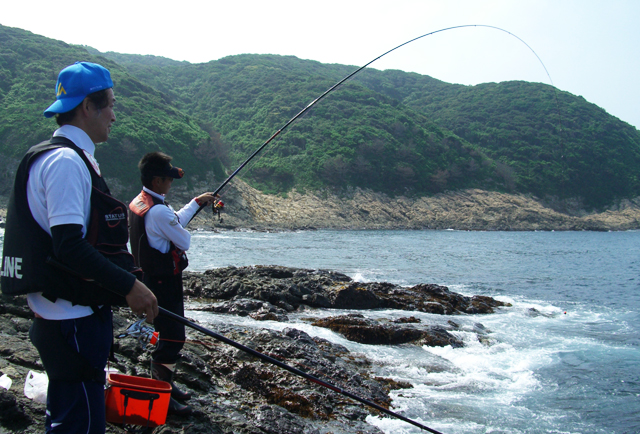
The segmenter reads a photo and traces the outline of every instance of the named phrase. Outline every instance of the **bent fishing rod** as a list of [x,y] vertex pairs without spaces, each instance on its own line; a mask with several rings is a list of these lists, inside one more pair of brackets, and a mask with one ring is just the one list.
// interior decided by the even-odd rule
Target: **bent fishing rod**
[[[317,103],[345,82],[376,61],[388,54],[408,44],[431,35],[450,30],[471,27],[480,27],[498,30],[506,33],[514,37],[524,44],[536,57],[543,67],[553,87],[553,82],[545,65],[535,51],[523,40],[516,35],[504,29],[495,26],[478,24],[469,24],[449,27],[430,32],[407,41],[387,51],[365,64],[346,76],[328,89],[318,97],[312,101],[305,107],[282,126],[258,148],[235,170],[222,183],[212,194],[217,195],[235,176],[275,138],[290,125]],[[203,209],[209,205],[202,205],[195,213],[191,219],[192,219]]]
[[[199,325],[183,317],[158,306],[160,315],[184,325],[220,341],[252,355],[262,360],[284,369],[294,374],[302,377],[313,382],[371,407],[379,411],[404,421],[433,434],[442,434],[442,433],[392,411],[352,393],[291,366],[260,352],[248,347]],[[52,257],[47,257],[46,263],[78,278],[98,284],[101,288],[109,290],[95,281],[96,280],[83,278],[79,273]]]

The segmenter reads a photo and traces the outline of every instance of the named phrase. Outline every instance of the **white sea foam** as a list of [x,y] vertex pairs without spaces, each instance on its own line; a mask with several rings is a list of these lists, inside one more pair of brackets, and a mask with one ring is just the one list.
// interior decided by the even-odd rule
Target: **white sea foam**
[[[214,327],[239,321],[251,326],[280,330],[290,326],[347,347],[350,351],[366,355],[372,362],[372,374],[407,382],[414,387],[392,391],[392,410],[447,434],[506,433],[605,433],[640,432],[636,415],[640,384],[638,378],[640,335],[640,294],[638,290],[640,232],[608,233],[566,232],[360,231],[312,231],[286,234],[240,233],[193,234],[191,271],[227,265],[275,264],[295,267],[332,270],[344,273],[359,282],[383,281],[408,286],[424,283],[438,283],[466,296],[487,295],[512,305],[489,315],[461,315],[445,316],[389,310],[359,312],[370,318],[390,320],[409,315],[419,318],[422,325],[447,325],[448,319],[459,325],[452,332],[465,343],[463,347],[372,346],[350,342],[330,330],[314,327],[302,321],[301,317],[322,317],[354,312],[313,310],[289,314],[288,324],[193,312],[189,316],[208,315],[220,318],[207,320]],[[389,434],[422,432],[417,428],[393,418],[371,416],[367,420]]]
[[353,275],[352,278],[355,282],[365,283],[369,281],[368,280],[364,278],[363,274],[359,272],[358,272]]

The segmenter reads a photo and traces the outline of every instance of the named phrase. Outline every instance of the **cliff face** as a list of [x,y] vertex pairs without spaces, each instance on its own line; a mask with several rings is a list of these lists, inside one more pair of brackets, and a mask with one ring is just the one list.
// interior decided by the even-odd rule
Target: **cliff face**
[[194,222],[200,226],[208,227],[270,229],[309,229],[316,228],[339,229],[446,229],[469,230],[615,230],[628,230],[640,228],[640,198],[620,202],[616,207],[597,213],[589,213],[581,209],[579,203],[561,202],[545,202],[532,196],[516,195],[472,189],[440,194],[430,197],[415,198],[397,197],[393,198],[366,190],[354,189],[339,194],[330,192],[304,194],[294,191],[285,197],[265,195],[237,179],[222,194],[225,205],[222,224],[217,218],[212,218],[210,211],[201,213]]
[[[616,231],[640,229],[640,197],[621,201],[615,206],[600,212],[586,212],[578,201],[543,200],[528,195],[503,193],[473,189],[444,193],[422,198],[391,197],[368,190],[352,189],[338,193],[329,191],[309,193],[291,192],[285,196],[265,195],[237,178],[222,193],[222,200],[225,204],[221,217],[213,216],[210,209],[204,210],[196,216],[189,227],[263,230],[336,229],[443,229],[497,231],[573,230]],[[211,189],[212,182],[201,182],[190,189],[178,185],[169,194],[168,199],[176,210],[196,195]],[[7,198],[0,196],[0,223],[5,219]]]

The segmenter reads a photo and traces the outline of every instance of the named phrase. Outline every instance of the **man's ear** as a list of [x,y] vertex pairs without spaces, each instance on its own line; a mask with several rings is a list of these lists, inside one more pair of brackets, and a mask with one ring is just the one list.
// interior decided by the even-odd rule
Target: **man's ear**
[[162,183],[162,178],[160,177],[154,176],[152,179],[152,186],[154,191],[159,188],[161,181]]
[[91,100],[87,97],[82,101],[81,106],[81,110],[82,114],[86,116],[87,115],[89,114],[92,106]]

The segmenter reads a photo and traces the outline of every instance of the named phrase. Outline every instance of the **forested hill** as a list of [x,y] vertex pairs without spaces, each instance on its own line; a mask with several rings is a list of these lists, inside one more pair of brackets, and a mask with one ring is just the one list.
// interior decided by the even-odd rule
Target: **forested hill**
[[[312,190],[360,187],[393,195],[423,196],[447,190],[473,188],[582,199],[587,207],[601,207],[621,198],[640,196],[640,132],[580,97],[540,84],[521,82],[492,83],[475,86],[451,85],[420,74],[367,69],[326,97],[277,137],[257,160],[239,175],[249,183],[267,193],[285,193],[292,188]],[[211,171],[218,183],[223,176],[222,165],[232,171],[295,114],[356,67],[324,64],[288,56],[260,55],[236,55],[200,65],[151,56],[102,53],[88,47],[71,46],[21,30],[0,26],[0,173],[4,185],[11,176],[20,155],[32,144],[47,137],[56,125],[41,114],[52,99],[58,70],[78,59],[102,63],[112,71],[117,99],[117,121],[108,144],[100,145],[98,157],[106,176],[119,179],[122,194],[131,195],[138,187],[136,162],[144,152],[158,148],[175,156],[175,162],[201,181]]]
[[129,198],[141,188],[137,163],[144,153],[154,150],[162,150],[171,154],[194,175],[184,181],[189,185],[205,179],[206,172],[217,173],[217,178],[224,179],[224,170],[212,151],[214,145],[209,135],[189,116],[179,110],[167,100],[167,96],[134,77],[125,68],[106,58],[89,54],[86,49],[42,37],[20,29],[0,26],[0,194],[7,196],[11,189],[15,171],[20,160],[29,147],[49,138],[57,126],[54,119],[45,119],[42,113],[55,99],[55,86],[58,73],[62,68],[79,60],[101,63],[110,70],[116,87],[116,119],[108,143],[98,145],[96,150],[102,173],[110,180],[109,184],[122,200]]
[[391,95],[401,92],[398,96],[402,102],[426,115],[440,126],[448,129],[472,143],[481,147],[487,155],[507,165],[514,172],[517,190],[537,193],[540,197],[550,193],[565,197],[580,196],[593,205],[609,203],[612,197],[632,197],[637,195],[640,181],[640,130],[610,115],[601,108],[567,92],[558,91],[547,85],[518,81],[482,84],[475,86],[435,86],[432,78],[416,75],[408,75],[398,71],[387,71],[376,75],[369,83],[372,88]]
[[[323,162],[310,161],[310,167],[321,167],[325,183],[359,185],[394,193],[405,189],[405,193],[424,194],[471,185],[511,192],[529,192],[539,196],[580,197],[587,206],[598,207],[609,204],[615,199],[634,197],[640,194],[640,131],[579,97],[543,84],[518,81],[471,86],[453,85],[422,75],[393,70],[382,71],[367,69],[317,105],[312,112],[314,128],[289,132],[278,146],[283,148],[272,166],[259,162],[260,171],[251,174],[254,182],[263,180],[263,189],[277,178],[272,176],[279,166],[287,160],[287,152],[298,161],[309,157],[297,151],[295,144],[304,142],[306,152],[313,148],[316,139],[308,134],[323,129],[334,131],[346,144],[349,151],[330,154]],[[340,79],[355,70],[354,66],[320,64],[291,57],[249,55],[233,56],[203,65],[186,66],[181,63],[151,56],[132,56],[110,53],[106,55],[127,67],[133,73],[167,93],[185,110],[195,113],[226,136],[234,134],[240,146],[253,138],[227,125],[226,119],[236,117],[224,112],[233,104],[229,89],[242,89],[241,93],[252,106],[247,114],[255,125],[265,125],[264,134],[254,143],[256,147],[303,107]],[[392,116],[387,120],[385,134],[348,141],[337,119],[353,117],[348,101],[391,106],[393,112],[412,109],[414,113],[401,121]],[[432,154],[426,157],[438,167],[433,169],[415,154],[415,137],[402,137],[390,146],[394,157],[379,152],[399,135],[415,128],[414,121],[421,126],[433,124],[448,135],[439,143],[445,148],[464,146],[473,156],[434,161]],[[269,125],[263,113],[272,113],[273,98],[293,108]],[[358,120],[363,128],[377,128],[381,126],[371,108],[359,107],[365,119]],[[382,159],[388,163],[384,169],[370,163],[370,157]],[[268,76],[264,83],[247,83],[250,76]],[[239,163],[251,150],[243,148],[234,162]],[[480,164],[490,165],[489,172],[476,173]],[[313,187],[313,183],[298,179],[295,184]],[[321,148],[334,146],[321,137]],[[431,151],[440,155],[444,149],[435,147]],[[359,101],[353,93],[361,87]],[[379,169],[385,170],[385,176],[374,173]],[[280,179],[292,178],[281,172]],[[189,92],[182,93],[184,84]]]

